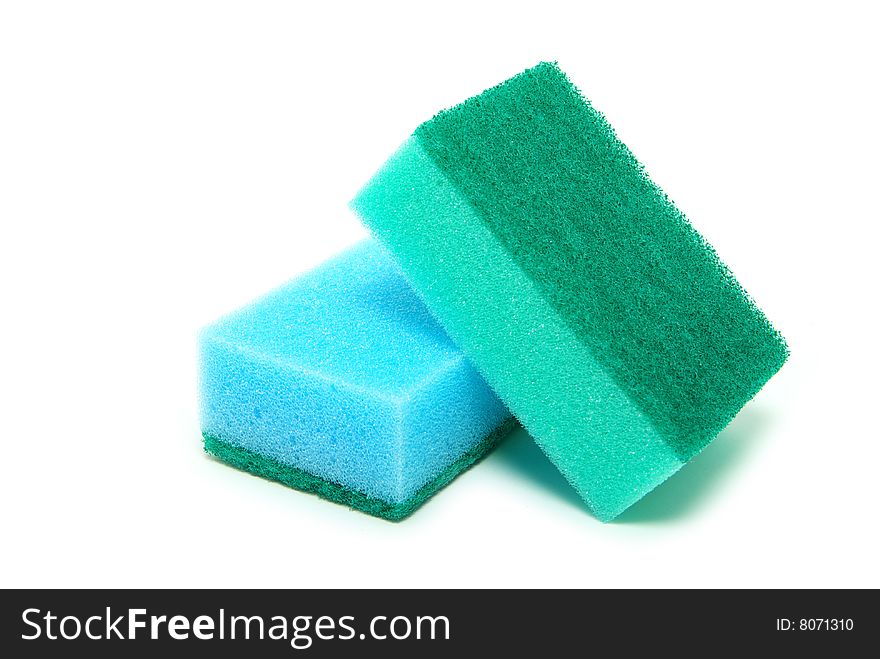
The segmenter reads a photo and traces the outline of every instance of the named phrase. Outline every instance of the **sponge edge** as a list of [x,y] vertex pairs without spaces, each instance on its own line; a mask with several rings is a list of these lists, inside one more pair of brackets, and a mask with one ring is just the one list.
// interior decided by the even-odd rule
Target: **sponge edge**
[[509,412],[404,282],[397,267],[375,242],[367,241],[205,329],[200,336],[202,427],[206,451],[237,467],[388,519],[401,519],[483,455],[511,425]]
[[204,450],[227,464],[260,477],[306,492],[315,494],[324,499],[391,521],[400,521],[411,515],[429,499],[463,472],[486,456],[517,424],[513,419],[508,419],[485,438],[445,468],[431,480],[416,491],[410,498],[398,503],[390,503],[381,499],[368,496],[358,491],[318,477],[307,472],[262,455],[209,436],[204,436]]
[[655,487],[701,450],[782,365],[789,354],[784,341],[689,222],[659,189],[605,121],[553,64],[542,64],[424,123],[359,193],[351,205],[374,234],[392,252],[410,282],[449,333],[600,519],[610,520]]

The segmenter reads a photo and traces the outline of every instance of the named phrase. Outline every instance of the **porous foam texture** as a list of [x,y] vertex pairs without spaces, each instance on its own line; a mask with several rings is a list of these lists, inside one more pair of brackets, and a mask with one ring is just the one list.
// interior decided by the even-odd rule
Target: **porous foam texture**
[[512,424],[510,413],[404,281],[399,269],[378,243],[367,241],[201,331],[200,338],[201,419],[206,451],[237,467],[388,519],[400,520],[484,454]]
[[601,520],[612,519],[671,475],[710,442],[788,358],[787,345],[706,242],[654,182],[608,124],[553,63],[543,63],[423,123],[355,198],[351,205],[395,257],[409,280],[452,337]]

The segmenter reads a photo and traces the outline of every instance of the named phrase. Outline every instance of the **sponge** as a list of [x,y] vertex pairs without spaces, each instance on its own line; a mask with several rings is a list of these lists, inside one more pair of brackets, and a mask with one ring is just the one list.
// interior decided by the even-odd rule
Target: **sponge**
[[711,441],[788,358],[787,345],[713,251],[616,136],[607,122],[569,81],[556,64],[543,63],[423,123],[361,191],[351,205],[394,256],[408,279],[451,336],[600,519],[612,519],[680,468]]
[[510,413],[418,300],[389,256],[373,241],[367,241],[203,330],[200,337],[201,419],[206,451],[234,466],[390,520],[402,519],[467,467],[484,455],[513,424]]

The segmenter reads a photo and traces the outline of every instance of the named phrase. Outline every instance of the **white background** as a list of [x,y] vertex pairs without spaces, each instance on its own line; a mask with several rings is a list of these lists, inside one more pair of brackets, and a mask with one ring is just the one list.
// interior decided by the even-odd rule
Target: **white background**
[[[880,586],[878,380],[878,23],[869,3],[737,3],[729,12],[693,5],[533,2],[492,4],[474,1],[425,3],[98,2],[10,2],[0,8],[0,218],[2,469],[0,480],[0,586],[252,586],[257,587],[426,586]],[[792,359],[705,453],[614,524],[597,523],[524,432],[516,435],[408,520],[394,525],[231,470],[202,454],[197,414],[196,329],[328,257],[365,235],[345,204],[418,122],[544,59],[556,59],[716,249],[791,343]]]

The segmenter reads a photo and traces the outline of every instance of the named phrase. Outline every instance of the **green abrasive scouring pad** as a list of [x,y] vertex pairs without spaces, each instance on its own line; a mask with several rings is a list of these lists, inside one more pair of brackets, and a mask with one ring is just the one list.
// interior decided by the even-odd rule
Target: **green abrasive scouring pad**
[[454,340],[600,519],[612,519],[680,468],[711,441],[784,363],[788,346],[711,248],[645,171],[607,123],[555,64],[543,63],[423,123],[353,200],[352,206],[394,256],[408,280]]
[[391,502],[379,497],[367,495],[360,491],[320,477],[282,461],[205,434],[203,439],[206,452],[237,468],[296,489],[316,494],[323,498],[390,521],[399,521],[411,515],[429,499],[464,471],[483,458],[516,425],[512,419],[508,419],[478,443],[445,467],[435,476],[402,501]]

